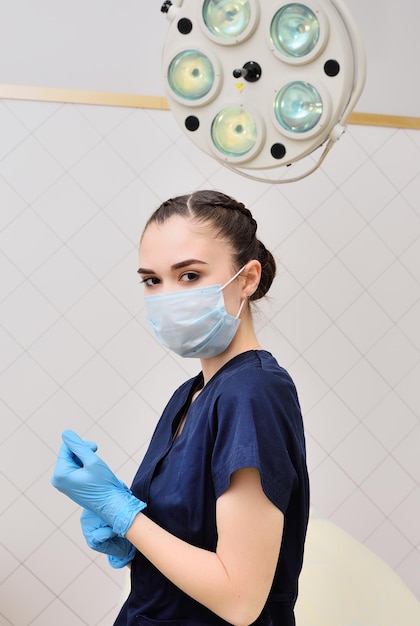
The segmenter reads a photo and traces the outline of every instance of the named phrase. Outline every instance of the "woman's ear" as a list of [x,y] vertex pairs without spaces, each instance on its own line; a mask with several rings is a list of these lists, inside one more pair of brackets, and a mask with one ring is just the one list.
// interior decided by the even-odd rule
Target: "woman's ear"
[[260,281],[261,275],[261,264],[258,260],[254,259],[247,263],[241,275],[246,279],[243,286],[243,292],[245,297],[250,298],[254,294],[258,287]]

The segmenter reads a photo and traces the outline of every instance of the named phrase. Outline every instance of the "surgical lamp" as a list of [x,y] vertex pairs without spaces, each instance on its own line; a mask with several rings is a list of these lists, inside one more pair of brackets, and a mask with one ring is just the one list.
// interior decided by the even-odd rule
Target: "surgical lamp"
[[[349,117],[364,87],[366,71],[364,49],[351,15],[341,0],[306,0],[302,3],[276,0],[166,0],[161,10],[166,13],[170,23],[163,51],[164,82],[170,108],[177,122],[193,142],[203,151],[231,169],[254,180],[276,183],[299,180],[316,170],[344,130]],[[274,180],[268,175],[271,169],[290,165],[310,155],[322,145],[323,149],[317,162],[307,171],[296,178]],[[264,177],[255,175],[254,170],[264,171]]]

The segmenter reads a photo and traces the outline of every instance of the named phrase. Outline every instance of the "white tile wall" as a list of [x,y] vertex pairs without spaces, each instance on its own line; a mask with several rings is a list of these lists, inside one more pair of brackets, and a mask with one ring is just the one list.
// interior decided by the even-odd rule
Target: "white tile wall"
[[185,138],[167,112],[29,102],[0,101],[0,561],[0,626],[110,626],[116,613],[126,576],[109,568],[104,558],[86,549],[79,528],[79,510],[48,484],[63,428],[73,428],[97,441],[101,452],[123,480],[129,481],[142,457],[159,414],[173,389],[196,370],[196,363],[171,356],[156,344],[145,324],[141,292],[136,275],[136,245],[146,218],[162,199],[200,187],[217,187],[249,203],[260,226],[260,235],[279,260],[279,275],[270,298],[255,316],[262,343],[275,354],[296,380],[305,416],[313,506],[384,558],[420,599],[420,204],[420,138],[419,132],[351,126],[318,173],[293,185],[271,186],[242,179],[201,154]]

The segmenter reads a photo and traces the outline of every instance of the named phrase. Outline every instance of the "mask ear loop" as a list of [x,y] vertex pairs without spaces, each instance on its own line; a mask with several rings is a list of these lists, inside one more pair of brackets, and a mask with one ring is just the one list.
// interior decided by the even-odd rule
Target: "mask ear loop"
[[240,305],[239,311],[238,312],[235,318],[236,319],[238,319],[239,318],[245,304],[245,303],[249,297],[248,295],[247,297],[243,299]]
[[[246,266],[245,264],[237,273],[222,286],[220,290],[222,290],[226,287],[238,277],[245,268]],[[246,297],[241,303],[237,315],[235,316],[235,320],[239,318],[243,308],[247,299]]]
[[239,271],[222,286],[221,286],[220,290],[222,290],[224,289],[239,276],[244,269],[245,269],[246,265],[244,265]]

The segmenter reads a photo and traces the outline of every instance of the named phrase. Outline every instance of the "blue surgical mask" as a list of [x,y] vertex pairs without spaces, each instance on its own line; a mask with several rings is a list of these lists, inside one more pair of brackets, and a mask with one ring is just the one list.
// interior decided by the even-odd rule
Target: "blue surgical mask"
[[228,285],[245,269],[241,268],[225,285],[215,285],[147,296],[145,298],[147,317],[159,342],[164,346],[183,357],[210,358],[222,353],[230,344],[240,324],[240,315],[245,301],[244,299],[235,318],[226,311],[222,290]]

